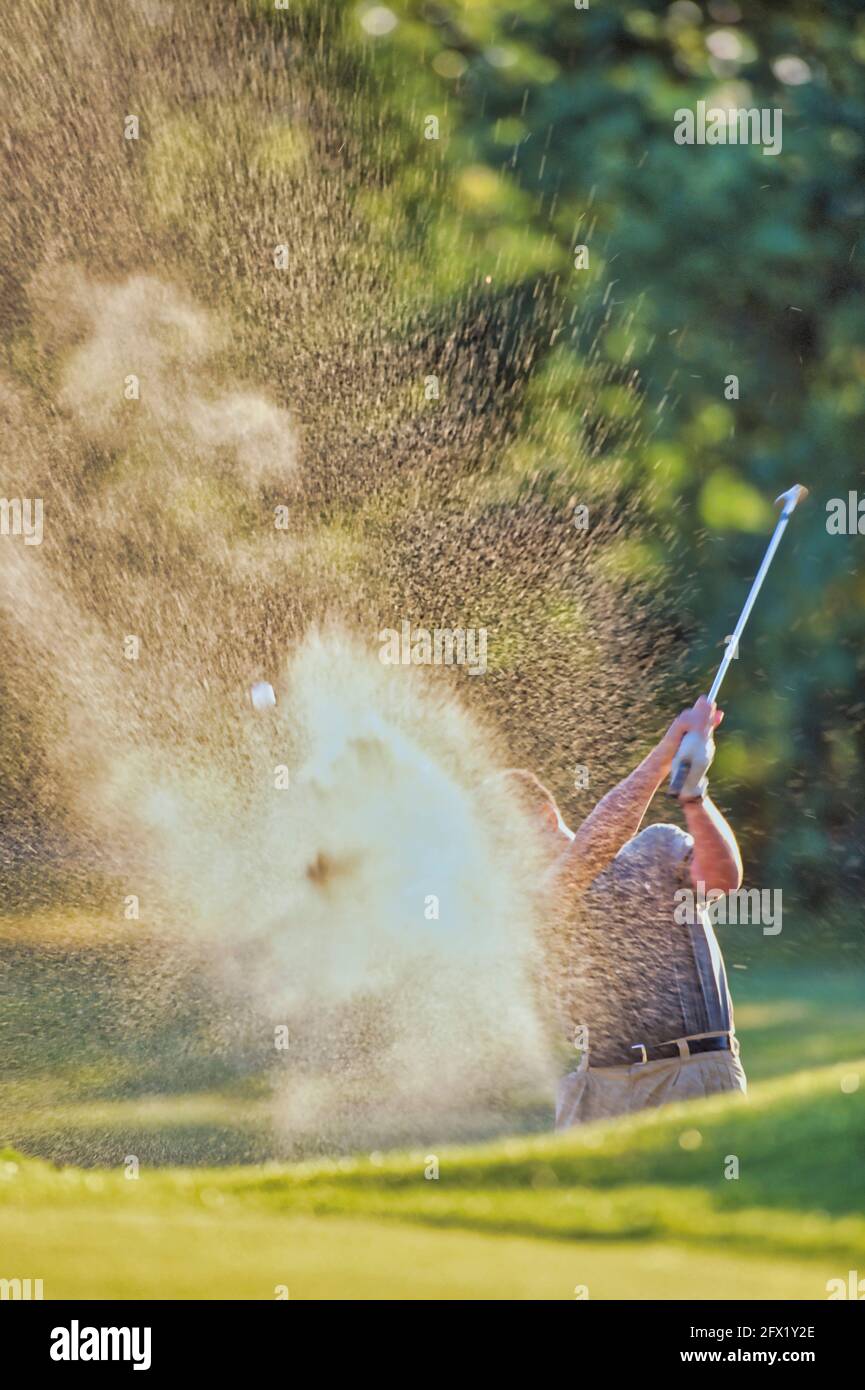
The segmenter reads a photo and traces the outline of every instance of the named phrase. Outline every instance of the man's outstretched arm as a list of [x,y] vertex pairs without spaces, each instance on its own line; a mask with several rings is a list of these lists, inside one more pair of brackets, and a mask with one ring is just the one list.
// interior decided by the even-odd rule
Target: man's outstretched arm
[[720,722],[722,715],[702,695],[694,706],[679,715],[656,746],[632,773],[605,795],[578,829],[571,843],[556,865],[557,874],[562,876],[569,888],[581,889],[594,879],[637,832],[654,795],[669,774],[674,756],[685,733],[693,730],[707,733]]

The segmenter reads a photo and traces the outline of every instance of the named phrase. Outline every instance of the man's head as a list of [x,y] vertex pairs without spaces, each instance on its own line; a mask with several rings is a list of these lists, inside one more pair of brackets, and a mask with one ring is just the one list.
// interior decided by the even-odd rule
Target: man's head
[[546,832],[573,839],[573,833],[568,828],[551,793],[529,769],[509,768],[486,779],[485,785],[498,788],[539,825]]

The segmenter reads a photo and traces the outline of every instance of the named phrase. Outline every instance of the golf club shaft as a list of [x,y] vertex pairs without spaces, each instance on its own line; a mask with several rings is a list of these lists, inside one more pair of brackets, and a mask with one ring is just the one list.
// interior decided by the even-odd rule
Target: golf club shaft
[[737,646],[778,546],[794,506],[785,506],[768,546],[760,567],[755,577],[717,673],[708,694],[708,698],[711,702],[715,701],[729,666],[737,651]]

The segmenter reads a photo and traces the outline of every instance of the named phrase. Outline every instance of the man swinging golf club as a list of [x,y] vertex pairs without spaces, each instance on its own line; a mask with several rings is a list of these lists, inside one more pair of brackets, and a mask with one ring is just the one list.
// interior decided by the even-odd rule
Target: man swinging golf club
[[[575,834],[566,827],[551,795],[528,774],[509,774],[524,779],[523,794],[532,794],[555,860],[548,875],[554,917],[566,917],[575,898],[579,899],[576,926],[567,932],[581,966],[574,999],[565,992],[562,1008],[582,1056],[578,1067],[561,1080],[555,1119],[559,1128],[682,1099],[745,1088],[722,957],[707,912],[699,907],[699,890],[733,891],[741,884],[742,864],[734,834],[707,794],[706,773],[714,750],[711,735],[723,716],[705,696],[676,719],[657,745],[632,773],[604,797]],[[669,823],[639,828],[653,795],[671,771],[682,740],[693,735],[706,754],[693,764],[678,793],[689,833]],[[692,885],[695,907],[683,914],[676,912],[676,892]]]
[[[779,498],[781,514],[710,691],[676,718],[658,744],[632,773],[604,797],[575,833],[569,831],[550,793],[529,773],[512,772],[532,799],[555,857],[546,879],[556,907],[579,901],[575,949],[587,961],[572,997],[562,1001],[581,1056],[579,1066],[561,1080],[555,1123],[560,1128],[675,1101],[746,1089],[723,960],[705,903],[715,895],[738,890],[742,880],[742,861],[733,832],[708,795],[707,773],[714,754],[713,732],[723,717],[714,702],[790,515],[808,490],[797,484]],[[671,795],[679,798],[688,833],[669,823],[639,828],[654,794],[669,774]],[[681,913],[682,890],[691,887],[690,906]]]

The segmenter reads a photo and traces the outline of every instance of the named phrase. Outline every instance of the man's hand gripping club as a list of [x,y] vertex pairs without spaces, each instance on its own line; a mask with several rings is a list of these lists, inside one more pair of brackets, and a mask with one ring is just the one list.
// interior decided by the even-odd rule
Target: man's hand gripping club
[[674,730],[678,732],[679,740],[672,764],[669,788],[669,794],[683,801],[702,799],[708,788],[707,772],[714,757],[715,747],[712,732],[721,722],[723,715],[705,696],[701,696],[692,708],[683,712],[671,727],[667,737],[672,737]]

